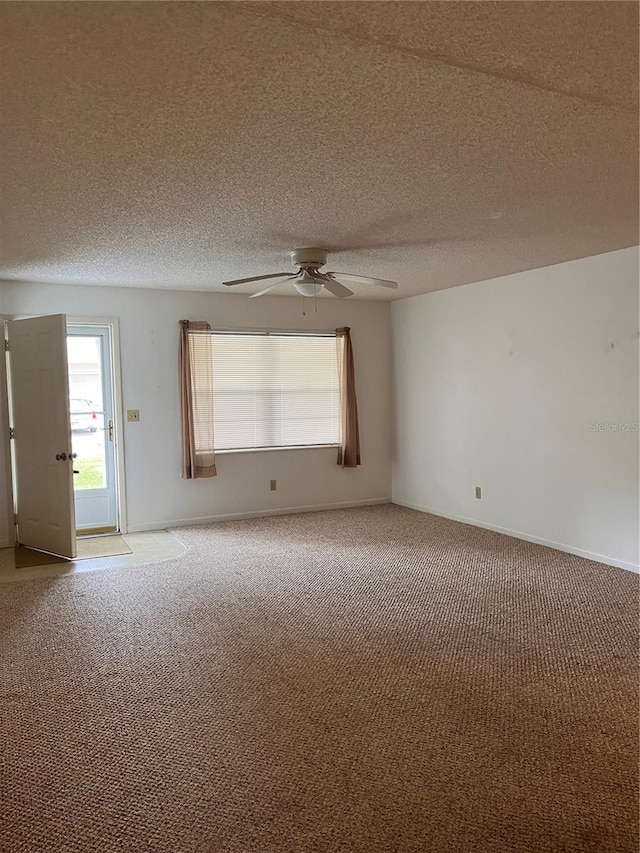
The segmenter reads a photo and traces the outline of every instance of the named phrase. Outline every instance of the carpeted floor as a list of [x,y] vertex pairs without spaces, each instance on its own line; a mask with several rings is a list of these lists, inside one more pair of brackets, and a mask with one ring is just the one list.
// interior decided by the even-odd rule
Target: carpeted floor
[[398,853],[517,851],[536,853],[625,853],[637,850],[638,744],[637,698],[638,576],[499,535],[393,506],[377,507],[245,521],[177,531],[189,547],[186,555],[166,563],[6,585],[1,590],[0,850],[9,853]]

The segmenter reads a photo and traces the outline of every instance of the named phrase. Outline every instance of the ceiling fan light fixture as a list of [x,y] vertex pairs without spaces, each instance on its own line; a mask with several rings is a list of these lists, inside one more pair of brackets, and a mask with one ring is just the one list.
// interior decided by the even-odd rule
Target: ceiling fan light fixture
[[294,282],[294,287],[302,296],[309,297],[313,297],[319,295],[323,285],[311,282]]
[[317,273],[317,269],[313,268],[308,268],[302,267],[297,276],[293,281],[294,286],[298,293],[306,297],[314,297],[320,294],[322,287],[322,282],[316,277]]

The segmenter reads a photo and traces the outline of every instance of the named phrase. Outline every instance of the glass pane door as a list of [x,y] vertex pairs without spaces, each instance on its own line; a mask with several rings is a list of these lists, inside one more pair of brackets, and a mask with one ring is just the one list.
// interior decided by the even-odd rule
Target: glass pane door
[[67,339],[72,446],[74,454],[74,485],[76,508],[77,533],[100,532],[111,532],[118,529],[115,466],[110,331],[108,327],[89,327],[69,325]]

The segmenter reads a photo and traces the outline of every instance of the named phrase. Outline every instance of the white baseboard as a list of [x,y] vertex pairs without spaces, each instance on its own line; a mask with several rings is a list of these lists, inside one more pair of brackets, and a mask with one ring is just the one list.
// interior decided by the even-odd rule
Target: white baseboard
[[394,504],[485,529],[519,539],[548,547],[601,563],[640,574],[640,565],[577,548],[553,541],[530,535],[526,533],[491,524],[470,518],[448,514],[433,508],[393,498],[391,499]]
[[376,498],[362,500],[282,508],[236,513],[222,514],[211,516],[189,518],[173,519],[155,522],[146,522],[139,524],[128,524],[128,532],[131,533],[185,526],[203,525],[217,522],[310,512],[374,505],[391,503],[391,496]]

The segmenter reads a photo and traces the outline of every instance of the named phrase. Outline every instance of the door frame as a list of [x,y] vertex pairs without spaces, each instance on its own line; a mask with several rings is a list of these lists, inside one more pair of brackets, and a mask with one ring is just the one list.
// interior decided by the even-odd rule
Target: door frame
[[119,533],[124,534],[128,532],[125,485],[124,423],[122,401],[122,392],[119,323],[118,318],[110,317],[91,317],[67,314],[67,325],[79,325],[87,327],[96,326],[106,326],[110,328],[111,346],[111,376],[113,399],[114,438],[115,448],[116,490],[116,507],[119,524]]
[[[102,427],[97,432],[102,432],[104,444],[105,481],[100,489],[102,493],[98,497],[93,491],[90,495],[84,490],[76,490],[74,477],[74,497],[76,512],[76,531],[77,537],[116,533],[120,532],[119,504],[118,500],[119,486],[117,478],[118,461],[116,451],[117,446],[114,403],[113,358],[112,326],[108,324],[99,324],[94,322],[90,325],[78,324],[67,318],[67,344],[75,337],[95,336],[100,342],[100,371],[102,386]],[[91,518],[94,523],[87,526],[88,516],[92,515],[87,506],[95,505],[96,499],[101,507],[106,499],[109,506],[109,517],[113,523],[107,524],[106,519],[102,519],[100,524],[95,517]],[[72,393],[70,380],[70,398],[89,394],[85,391]],[[76,450],[75,439],[72,432],[72,448]],[[88,498],[89,504],[83,504],[83,498]],[[81,520],[85,527],[80,526]],[[111,423],[111,430],[107,427]]]
[[[119,319],[115,317],[91,317],[67,314],[67,323],[86,326],[109,326],[111,336],[111,377],[112,381],[117,494],[117,506],[120,534],[128,533],[128,525],[125,482],[124,419],[123,415],[120,346]],[[6,519],[8,535],[6,544],[0,542],[0,546],[14,547],[17,541],[14,519],[15,509],[15,492],[11,442],[9,438],[9,396],[6,353],[2,344],[2,368],[0,372],[0,427],[2,434],[0,441],[4,467],[7,475],[5,479]],[[44,315],[24,314],[0,315],[0,322],[2,326],[2,338],[4,341],[4,321],[21,319]]]

